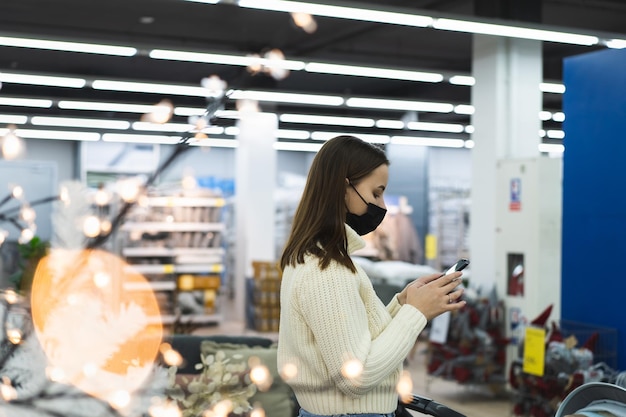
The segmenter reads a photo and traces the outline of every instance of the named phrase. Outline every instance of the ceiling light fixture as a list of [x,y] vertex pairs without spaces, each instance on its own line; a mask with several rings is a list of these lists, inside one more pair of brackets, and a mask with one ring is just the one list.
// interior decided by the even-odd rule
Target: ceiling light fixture
[[237,4],[241,7],[292,13],[307,13],[311,15],[371,22],[392,24],[417,27],[427,27],[433,24],[433,18],[428,16],[414,15],[403,13],[391,12],[379,10],[373,10],[313,3],[279,0],[239,0]]
[[375,127],[375,119],[351,117],[327,116],[299,114],[282,114],[278,117],[280,122],[289,123],[325,124],[332,125],[358,127]]
[[86,84],[86,79],[67,77],[49,76],[0,72],[0,82],[7,83],[25,84],[45,86],[77,88],[83,88]]
[[310,138],[310,131],[299,130],[279,129],[276,132],[276,137],[282,139],[287,139],[306,140]]
[[193,86],[177,85],[154,83],[120,81],[104,80],[95,80],[92,84],[92,88],[99,90],[134,92],[157,94],[163,94],[189,96],[206,97],[210,96],[210,92],[207,88]]
[[38,125],[64,127],[94,128],[95,129],[99,128],[108,129],[125,130],[130,127],[130,122],[126,121],[118,120],[90,119],[77,118],[55,117],[33,116],[31,119],[31,124]]
[[311,62],[307,64],[304,68],[306,72],[353,76],[360,76],[372,78],[378,78],[437,83],[444,80],[443,75],[438,73],[432,73],[416,71],[402,70],[382,68],[357,66],[336,64]]
[[102,140],[106,142],[134,143],[143,143],[166,144],[175,144],[179,142],[181,138],[180,136],[151,135],[129,134],[120,134],[106,133],[102,135]]
[[598,44],[599,38],[595,36],[563,32],[497,24],[479,22],[444,18],[439,18],[434,21],[433,26],[436,29],[499,36],[526,39],[589,46]]
[[98,44],[85,43],[61,41],[37,39],[0,36],[0,46],[15,47],[63,51],[107,55],[130,57],[137,54],[137,49],[132,47]]
[[354,97],[346,100],[346,105],[349,107],[359,107],[364,108],[409,111],[421,111],[428,112],[449,113],[454,110],[454,105],[447,103],[425,102],[415,101],[382,99],[364,98]]
[[250,67],[260,66],[285,69],[297,71],[305,69],[305,63],[301,61],[283,60],[269,59],[256,56],[243,56],[193,52],[169,50],[155,49],[149,52],[150,58],[156,59],[181,61],[241,66]]
[[449,80],[450,83],[456,85],[472,86],[475,85],[475,78],[472,76],[455,75],[450,77]]
[[100,134],[92,132],[63,131],[51,130],[22,129],[16,129],[15,134],[22,138],[41,139],[67,140],[84,141],[98,141],[100,138]]
[[209,4],[216,4],[220,2],[220,0],[187,0],[185,1],[192,2],[202,3]]
[[17,115],[0,115],[0,123],[5,124],[13,124],[18,125],[27,123],[28,119],[28,117],[27,116]]
[[553,144],[543,143],[538,145],[538,148],[540,152],[549,153],[563,153],[565,148],[564,145],[560,144]]
[[311,139],[316,140],[322,141],[326,141],[338,136],[346,135],[355,136],[367,142],[371,143],[384,144],[389,143],[390,139],[389,135],[366,134],[356,133],[338,132],[319,131],[315,131],[311,133]]
[[462,139],[438,138],[424,137],[398,136],[392,136],[390,142],[391,144],[425,146],[438,147],[461,148],[465,147],[465,141]]
[[405,124],[403,121],[399,120],[390,120],[382,119],[376,121],[376,127],[383,129],[403,129],[405,128]]
[[438,132],[456,133],[460,133],[464,132],[464,126],[460,124],[437,123],[421,122],[407,122],[407,128],[411,130],[433,131]]
[[17,107],[27,107],[46,108],[50,108],[53,104],[53,100],[39,99],[33,99],[10,97],[0,97],[0,105],[12,106]]
[[234,90],[230,96],[231,99],[240,100],[250,100],[276,102],[289,103],[319,105],[338,106],[343,105],[344,101],[343,97],[323,95],[303,94],[293,93],[268,92],[247,90],[246,90]]
[[273,147],[275,150],[288,151],[297,151],[314,152],[318,152],[321,148],[323,144],[310,143],[288,142],[274,142]]
[[134,104],[107,102],[98,102],[78,101],[64,100],[58,102],[58,107],[62,109],[75,110],[103,111],[110,112],[119,112],[138,113],[143,114],[152,112],[154,109],[154,105]]
[[611,39],[606,41],[605,40],[605,44],[608,48],[617,49],[621,49],[626,48],[626,40],[622,39]]
[[547,93],[562,94],[564,93],[566,88],[563,84],[557,83],[550,83],[542,82],[539,87],[542,92]]
[[216,139],[211,138],[207,139],[204,139],[192,142],[191,143],[192,146],[212,147],[233,148],[237,148],[239,143],[237,140],[229,139]]

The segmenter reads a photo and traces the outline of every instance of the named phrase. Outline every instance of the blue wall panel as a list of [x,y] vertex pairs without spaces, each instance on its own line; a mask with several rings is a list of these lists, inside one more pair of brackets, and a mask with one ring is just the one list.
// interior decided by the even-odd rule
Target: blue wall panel
[[562,307],[562,319],[618,329],[618,368],[626,371],[626,140],[626,50],[603,50],[566,59],[564,63],[564,81],[566,89],[563,99],[563,109],[566,115],[563,190]]

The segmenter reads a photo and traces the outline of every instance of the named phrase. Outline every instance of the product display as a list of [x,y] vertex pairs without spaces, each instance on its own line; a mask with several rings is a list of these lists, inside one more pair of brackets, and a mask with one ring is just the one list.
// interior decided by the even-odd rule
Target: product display
[[253,277],[252,302],[254,311],[253,320],[253,325],[255,330],[265,332],[278,332],[280,314],[280,289],[282,276],[282,272],[276,262],[269,262],[253,261]]
[[143,202],[133,209],[122,226],[122,244],[121,253],[136,271],[146,276],[159,301],[164,324],[170,324],[178,318],[196,323],[212,323],[221,321],[218,303],[218,296],[224,276],[224,258],[223,237],[225,229],[221,214],[226,200],[208,191],[194,191],[194,195],[180,191],[179,193],[166,195],[151,195]]
[[614,368],[616,361],[617,332],[613,329],[599,328],[581,323],[563,321],[550,323],[548,319],[552,309],[551,305],[531,322],[531,327],[545,332],[545,345],[543,369],[536,373],[531,373],[524,367],[525,349],[526,341],[519,346],[519,358],[512,363],[509,375],[509,383],[515,392],[513,413],[517,416],[544,417],[554,416],[560,403],[573,391],[584,384],[594,382],[614,383],[620,374]]
[[430,376],[453,380],[461,384],[488,384],[494,388],[505,383],[505,355],[508,342],[504,335],[504,303],[497,299],[495,289],[489,294],[482,296],[466,289],[464,298],[467,302],[466,308],[447,316],[440,316],[433,320],[430,332],[429,355],[427,372]]

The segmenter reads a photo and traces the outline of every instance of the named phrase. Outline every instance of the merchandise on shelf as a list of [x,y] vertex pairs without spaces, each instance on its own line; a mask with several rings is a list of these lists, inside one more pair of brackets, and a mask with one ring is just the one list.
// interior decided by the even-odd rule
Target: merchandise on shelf
[[180,191],[175,194],[150,195],[130,212],[121,228],[122,254],[136,271],[146,276],[152,289],[157,295],[161,309],[162,319],[165,325],[181,320],[196,323],[212,323],[221,321],[218,303],[218,294],[224,283],[225,267],[224,233],[226,228],[222,218],[222,211],[226,204],[226,199],[207,190],[198,190],[193,193]]
[[525,350],[526,341],[519,346],[519,357],[512,363],[509,374],[509,383],[515,392],[513,413],[517,416],[546,417],[553,416],[557,410],[560,403],[574,390],[585,383],[594,382],[603,382],[614,383],[619,373],[614,368],[616,362],[617,330],[563,320],[550,323],[548,319],[552,309],[551,305],[530,323],[532,328],[542,330],[545,335],[544,357],[543,366],[540,372],[533,372],[524,366]]
[[505,380],[506,347],[509,342],[504,335],[504,306],[502,301],[497,300],[495,289],[486,297],[468,295],[472,291],[466,291],[467,305],[461,310],[449,314],[449,322],[440,316],[432,322],[429,346],[429,358],[427,368],[428,375],[456,381],[461,384],[503,384]]
[[280,313],[280,288],[282,276],[282,272],[279,266],[276,262],[269,262],[253,261],[253,280],[254,284],[252,301],[254,305],[254,326],[256,330],[266,332],[278,332]]

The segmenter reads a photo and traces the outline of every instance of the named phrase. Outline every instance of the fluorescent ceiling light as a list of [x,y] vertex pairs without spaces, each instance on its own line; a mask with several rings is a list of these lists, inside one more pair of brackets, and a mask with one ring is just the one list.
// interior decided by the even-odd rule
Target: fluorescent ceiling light
[[472,140],[466,140],[465,143],[465,148],[470,149],[474,148],[475,144],[476,143]]
[[620,39],[613,39],[605,41],[605,45],[609,48],[616,49],[621,49],[626,48],[626,40]]
[[94,128],[115,129],[122,130],[127,130],[130,126],[130,122],[118,120],[92,119],[56,117],[51,117],[35,116],[31,118],[31,124],[37,125],[71,127]]
[[457,75],[450,77],[449,81],[451,84],[460,85],[471,86],[475,85],[475,78],[472,76],[468,76]]
[[429,146],[436,147],[440,147],[463,148],[465,140],[460,139],[438,138],[421,137],[399,136],[392,136],[391,139],[391,144],[408,145]]
[[0,115],[0,123],[7,124],[23,124],[27,123],[28,119],[28,117],[27,116],[17,115]]
[[278,129],[276,133],[276,138],[289,139],[306,140],[310,138],[310,132],[301,130]]
[[447,103],[424,102],[414,101],[383,99],[361,98],[349,98],[346,102],[347,107],[353,107],[396,110],[409,111],[417,111],[432,112],[449,113],[454,110],[454,105]]
[[542,82],[539,87],[542,92],[547,93],[563,94],[565,91],[565,87],[563,84],[553,83],[548,83]]
[[142,114],[154,111],[154,105],[131,104],[108,102],[99,102],[73,101],[65,100],[58,103],[58,107],[62,109],[77,110],[91,110],[96,111],[119,112],[138,113]]
[[220,2],[220,0],[184,0],[190,2],[194,2],[208,4],[216,4]]
[[459,114],[466,115],[470,115],[474,114],[475,110],[474,106],[470,105],[456,105],[454,108],[454,113]]
[[298,114],[282,114],[278,117],[281,122],[290,123],[324,124],[329,125],[351,126],[356,127],[374,127],[376,122],[372,119],[366,118],[349,117],[329,116]]
[[475,127],[472,125],[468,125],[464,127],[465,133],[472,134],[475,132]]
[[191,142],[190,144],[194,146],[211,147],[236,148],[237,148],[239,141],[232,139],[217,139],[209,138],[207,139],[202,139]]
[[155,49],[150,51],[149,56],[154,59],[172,60],[188,62],[194,62],[214,64],[243,66],[247,67],[252,66],[262,66],[270,68],[279,68],[297,71],[305,69],[305,63],[300,61],[269,59],[257,56],[243,56],[219,54],[169,50]]
[[540,152],[551,153],[563,153],[564,151],[564,145],[562,144],[550,144],[542,143],[538,145],[538,148]]
[[231,127],[227,127],[224,129],[224,133],[225,135],[238,136],[240,132],[240,131],[239,127],[233,126],[229,126]]
[[305,13],[318,16],[383,23],[419,27],[428,27],[434,22],[430,16],[413,15],[405,13],[389,12],[381,10],[372,10],[312,3],[278,0],[239,0],[237,4],[241,7],[293,13]]
[[92,84],[92,88],[100,90],[135,92],[158,94],[163,94],[189,96],[208,97],[211,95],[209,90],[203,87],[152,83],[118,81],[106,80],[95,80]]
[[360,76],[372,78],[379,78],[437,83],[443,81],[444,78],[442,74],[415,71],[368,67],[345,65],[313,62],[306,64],[305,69],[308,72],[331,74],[354,76]]
[[111,45],[95,44],[71,42],[35,39],[12,37],[6,37],[0,36],[0,46],[20,47],[27,48],[53,50],[85,53],[107,55],[121,56],[128,57],[136,55],[137,49],[132,47],[128,47]]
[[297,151],[314,152],[318,152],[323,145],[324,144],[308,143],[288,142],[284,142],[278,141],[273,144],[273,148],[276,150],[289,151]]
[[555,112],[552,116],[552,120],[556,122],[564,122],[565,120],[565,114],[562,112]]
[[17,98],[13,97],[0,97],[0,105],[12,106],[19,107],[29,107],[44,108],[48,108],[52,107],[53,102],[52,100],[38,99]]
[[252,91],[234,90],[229,97],[236,100],[242,99],[245,100],[250,100],[276,102],[319,105],[338,106],[344,104],[344,98],[336,96],[290,93]]
[[539,119],[543,121],[546,121],[551,119],[552,117],[552,113],[548,111],[540,111],[539,114]]
[[413,130],[434,131],[438,132],[461,133],[464,131],[464,126],[460,124],[437,123],[421,122],[407,122],[407,128]]
[[383,129],[403,129],[405,128],[405,124],[403,121],[399,120],[389,120],[381,119],[376,121],[376,127]]
[[181,140],[180,136],[149,135],[127,134],[118,134],[106,133],[102,135],[102,140],[106,142],[136,143],[144,143],[167,144],[177,144]]
[[563,43],[589,46],[599,43],[599,38],[595,36],[585,35],[554,31],[504,25],[440,18],[434,20],[433,27],[437,29],[471,33],[518,38]]
[[565,132],[561,130],[547,130],[546,135],[548,138],[553,139],[564,139],[565,135]]
[[[131,125],[133,130],[145,131],[162,132],[179,133],[192,132],[194,133],[198,131],[195,125],[180,123],[166,123],[162,124],[158,123],[142,122],[135,122]],[[202,133],[211,134],[223,134],[225,128],[218,126],[207,126],[201,130]]]
[[15,133],[18,137],[37,139],[73,140],[80,141],[97,141],[101,138],[99,133],[87,132],[65,131],[47,130],[25,129],[17,129]]
[[76,88],[83,88],[86,84],[86,79],[68,77],[48,76],[24,74],[20,74],[0,72],[0,82],[8,83],[25,84],[45,86]]
[[173,132],[180,133],[187,132],[193,129],[195,127],[191,124],[173,123],[168,123],[160,124],[162,123],[139,122],[133,122],[132,127],[133,130],[149,131],[168,132]]
[[366,134],[356,133],[336,132],[320,131],[316,131],[311,133],[311,139],[316,140],[322,141],[326,141],[338,136],[346,135],[358,137],[364,141],[371,143],[385,144],[389,142],[390,139],[388,135]]

